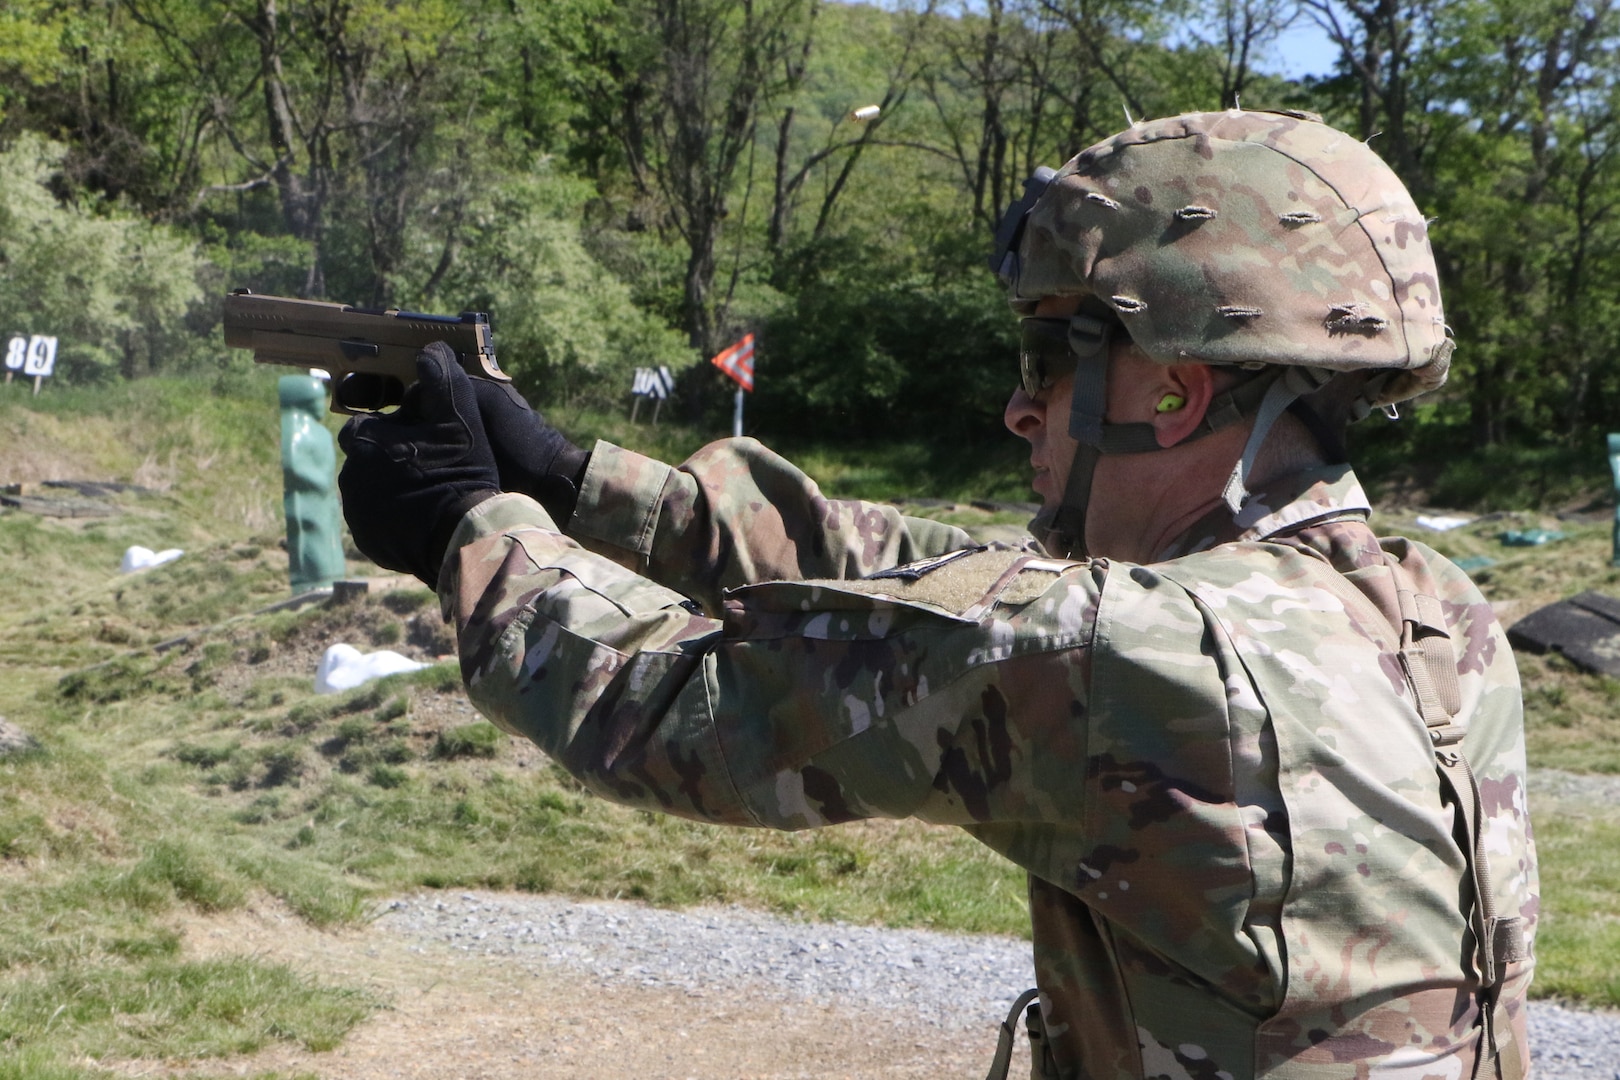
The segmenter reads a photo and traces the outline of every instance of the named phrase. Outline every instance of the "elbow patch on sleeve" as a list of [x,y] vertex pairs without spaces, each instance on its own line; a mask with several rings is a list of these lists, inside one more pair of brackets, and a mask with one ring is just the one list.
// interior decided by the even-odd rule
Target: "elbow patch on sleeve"
[[521,626],[512,627],[502,652],[506,662],[468,688],[479,705],[515,733],[528,737],[593,790],[614,802],[704,821],[748,825],[757,824],[738,796],[712,723],[712,664],[702,648],[655,649],[647,647],[626,654],[540,614]]

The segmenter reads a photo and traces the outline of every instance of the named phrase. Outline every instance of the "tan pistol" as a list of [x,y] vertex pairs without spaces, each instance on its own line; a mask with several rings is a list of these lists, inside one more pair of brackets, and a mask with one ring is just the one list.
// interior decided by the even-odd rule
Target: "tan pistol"
[[255,362],[329,371],[333,381],[331,411],[344,414],[375,413],[400,404],[406,389],[416,381],[416,354],[433,341],[445,341],[469,376],[507,383],[511,378],[498,368],[488,316],[480,312],[464,312],[456,316],[424,314],[393,309],[364,309],[342,304],[256,294],[241,288],[224,297],[224,339],[227,346],[252,350]]

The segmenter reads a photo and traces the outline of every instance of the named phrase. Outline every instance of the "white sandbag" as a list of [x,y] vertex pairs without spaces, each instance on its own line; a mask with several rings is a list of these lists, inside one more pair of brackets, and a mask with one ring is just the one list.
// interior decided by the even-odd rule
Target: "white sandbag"
[[137,545],[129,547],[123,555],[120,571],[124,573],[130,573],[166,563],[181,557],[184,553],[181,549],[169,549],[159,552]]
[[329,647],[323,655],[315,681],[315,691],[320,694],[335,693],[352,689],[374,679],[389,675],[419,670],[426,666],[389,649],[365,654],[347,643],[338,643]]
[[1420,515],[1415,519],[1418,525],[1432,531],[1449,531],[1470,524],[1474,519],[1470,517],[1431,515]]

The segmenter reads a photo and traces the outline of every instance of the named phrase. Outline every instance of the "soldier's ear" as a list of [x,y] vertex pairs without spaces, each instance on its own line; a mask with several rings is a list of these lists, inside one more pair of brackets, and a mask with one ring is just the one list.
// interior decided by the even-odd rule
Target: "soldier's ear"
[[1160,448],[1169,448],[1182,442],[1196,430],[1202,422],[1215,394],[1215,380],[1213,370],[1208,364],[1189,363],[1165,366],[1154,392],[1157,396],[1152,421]]

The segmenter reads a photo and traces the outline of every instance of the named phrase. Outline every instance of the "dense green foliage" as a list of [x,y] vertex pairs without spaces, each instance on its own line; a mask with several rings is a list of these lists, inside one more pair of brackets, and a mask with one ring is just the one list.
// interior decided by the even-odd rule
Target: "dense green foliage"
[[165,354],[199,344],[182,327],[187,308],[202,297],[198,279],[203,260],[195,244],[177,230],[149,222],[121,207],[103,208],[94,194],[81,193],[75,202],[61,202],[50,189],[51,178],[60,168],[67,149],[28,131],[0,153],[0,250],[4,255],[4,273],[0,275],[0,309],[10,327],[46,328],[62,341],[58,359],[65,379],[92,382],[113,371],[131,375],[161,365]]
[[[64,381],[219,364],[217,297],[228,287],[433,310],[490,309],[508,367],[544,402],[575,405],[622,401],[634,366],[682,367],[683,416],[725,415],[729,384],[699,360],[750,329],[759,332],[759,387],[750,427],[768,438],[897,434],[993,439],[1008,376],[1009,326],[982,261],[996,216],[1035,164],[1059,162],[1134,116],[1231,105],[1308,108],[1374,142],[1429,211],[1458,349],[1456,375],[1422,425],[1367,433],[1384,461],[1438,462],[1487,446],[1598,461],[1595,434],[1620,425],[1614,303],[1620,271],[1617,15],[1608,0],[970,0],[866,6],[811,0],[188,0],[14,0],[0,7],[0,324],[62,337]],[[1292,80],[1279,75],[1284,30],[1309,23],[1334,44],[1336,71]],[[854,120],[852,106],[882,105],[876,120]]]

